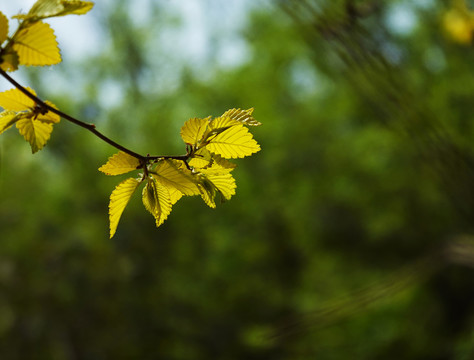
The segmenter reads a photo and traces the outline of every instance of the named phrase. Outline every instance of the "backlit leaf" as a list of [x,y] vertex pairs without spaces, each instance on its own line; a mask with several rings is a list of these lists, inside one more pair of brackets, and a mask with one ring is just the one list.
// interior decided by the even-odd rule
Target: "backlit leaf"
[[17,53],[12,49],[10,48],[6,53],[2,55],[2,62],[0,66],[1,69],[5,71],[10,71],[8,72],[14,71],[18,69],[19,62],[19,58]]
[[183,193],[175,188],[173,188],[169,187],[168,190],[169,190],[171,205],[173,205],[178,201],[180,200],[183,195]]
[[220,117],[228,117],[234,120],[236,120],[244,124],[244,125],[253,126],[257,126],[261,125],[261,123],[255,120],[252,116],[252,114],[254,110],[255,109],[251,108],[247,110],[235,109],[236,108],[228,110]]
[[[48,111],[44,114],[38,114],[36,118],[36,120],[46,123],[59,123],[61,118],[60,117],[60,116],[55,113],[51,112],[52,111]],[[58,108],[52,103],[48,101],[45,101],[46,104],[56,109]]]
[[120,152],[116,154],[109,158],[107,163],[99,168],[98,170],[108,175],[118,175],[130,172],[137,169],[140,165],[140,161],[136,158],[124,152],[120,151]]
[[231,162],[219,155],[215,154],[214,153],[213,158],[214,162],[220,166],[226,169],[233,170],[237,165]]
[[212,154],[205,148],[201,148],[195,152],[193,157],[187,163],[192,167],[197,170],[209,168],[211,166],[215,163],[224,168],[229,169],[234,169],[237,165],[225,159],[221,156],[216,154]]
[[[15,88],[15,89],[8,90],[0,93],[0,106],[6,110],[14,111],[19,112],[17,111],[22,111],[34,108],[35,102],[19,90]],[[27,86],[26,90],[34,95],[36,95],[35,91]]]
[[223,199],[228,200],[235,194],[236,184],[234,179],[231,173],[225,173],[227,174],[208,175],[208,180],[212,182],[212,183],[217,189],[223,198]]
[[20,118],[15,112],[9,111],[5,111],[1,113],[0,114],[0,134],[12,126],[15,122],[19,120]]
[[239,125],[231,127],[212,138],[206,148],[212,153],[220,155],[225,158],[241,158],[250,155],[259,151],[260,147],[246,127]]
[[7,39],[8,33],[8,20],[6,16],[1,12],[0,13],[0,45]]
[[198,118],[193,118],[185,122],[181,129],[181,137],[185,143],[193,145],[197,145],[201,141],[206,130],[209,124],[209,118],[204,119]]
[[129,202],[132,195],[140,183],[140,181],[134,178],[130,178],[123,181],[118,185],[114,189],[110,197],[109,208],[110,236],[111,239],[116,231],[119,221],[124,210]]
[[203,200],[209,207],[214,208],[216,207],[215,201],[214,201],[216,193],[216,188],[211,181],[209,181],[205,175],[199,175],[200,177],[199,185],[201,197]]
[[210,123],[210,129],[213,130],[218,130],[220,129],[224,130],[232,126],[235,126],[240,125],[242,124],[238,121],[229,117],[225,117],[223,115],[222,117],[218,117],[213,119]]
[[37,66],[52,65],[61,62],[61,58],[56,38],[53,31],[48,24],[38,21],[18,32],[14,39],[13,49],[18,53],[20,65],[32,65]]
[[236,185],[235,180],[231,174],[232,168],[225,168],[215,163],[209,168],[201,170],[202,176],[206,178],[216,189],[222,196],[223,200],[229,200],[235,193]]
[[191,196],[201,194],[190,170],[183,166],[181,161],[167,159],[158,163],[158,164],[153,173],[156,180],[162,185],[166,187],[175,188],[185,195]]
[[204,168],[208,166],[212,163],[213,159],[213,155],[205,148],[201,148],[195,152],[193,157],[188,161],[188,164],[192,167],[197,169]]
[[34,120],[32,116],[30,116],[25,118],[21,119],[16,122],[16,125],[21,135],[30,143],[33,154],[34,153],[42,149],[45,145],[49,139],[53,128],[53,124],[45,123],[40,121]]
[[212,166],[209,167],[204,169],[200,169],[199,172],[206,175],[217,175],[226,174],[230,173],[233,169],[234,168],[228,168],[221,166],[215,162],[213,162]]
[[155,218],[157,227],[161,225],[171,212],[172,205],[170,195],[168,188],[159,184],[153,177],[149,177],[146,185],[143,190],[142,195],[142,200],[145,207]]
[[13,17],[16,18],[32,21],[37,21],[45,18],[63,16],[73,14],[80,15],[85,14],[92,9],[95,3],[88,1],[62,0],[38,0],[32,7],[28,13],[29,14],[20,14]]

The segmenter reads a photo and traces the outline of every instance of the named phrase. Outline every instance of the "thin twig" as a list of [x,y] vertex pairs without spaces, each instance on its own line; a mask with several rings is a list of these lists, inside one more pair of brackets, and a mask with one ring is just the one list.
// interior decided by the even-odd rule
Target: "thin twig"
[[35,95],[33,94],[21,85],[3,70],[0,68],[0,74],[19,90],[28,97],[34,101],[37,105],[46,110],[56,114],[65,119],[75,124],[88,130],[105,142],[114,147],[138,159],[144,163],[148,162],[151,159],[158,158],[160,157],[154,157],[144,156],[137,153],[123,146],[112,140],[97,130],[94,124],[87,123],[77,119],[49,105]]

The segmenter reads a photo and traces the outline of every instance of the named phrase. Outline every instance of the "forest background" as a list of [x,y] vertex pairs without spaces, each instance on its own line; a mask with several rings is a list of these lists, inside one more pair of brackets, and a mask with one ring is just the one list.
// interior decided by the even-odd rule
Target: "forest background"
[[[260,2],[203,0],[199,2],[100,0],[88,15],[48,21],[57,32],[64,62],[52,68],[22,69],[12,75],[64,111],[95,125],[111,138],[140,153],[181,154],[180,128],[187,118],[221,114],[230,107],[255,108],[254,117],[264,124],[253,132],[263,150],[251,158],[238,161],[236,197],[212,211],[194,197],[182,200],[158,230],[136,196],[126,209],[114,239],[108,240],[107,198],[118,181],[96,171],[116,151],[87,132],[68,123],[58,124],[46,148],[32,157],[29,145],[11,130],[0,136],[0,354],[3,359],[454,359],[474,359],[474,247],[472,239],[474,206],[474,126],[472,117],[474,85],[472,25],[460,1],[264,1]],[[9,16],[33,4],[25,0],[2,5]],[[10,88],[7,82],[0,80],[1,90]]]

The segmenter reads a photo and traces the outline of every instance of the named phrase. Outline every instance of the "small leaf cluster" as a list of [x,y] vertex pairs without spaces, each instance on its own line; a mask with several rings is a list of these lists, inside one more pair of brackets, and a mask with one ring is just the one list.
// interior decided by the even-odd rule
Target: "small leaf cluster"
[[[53,29],[41,20],[47,18],[75,14],[79,15],[87,13],[93,6],[91,1],[38,0],[27,14],[19,14],[12,17],[19,20],[19,24],[13,35],[9,38],[9,23],[7,17],[0,11],[0,69],[11,72],[17,70],[19,65],[34,66],[41,66],[58,64],[61,60],[60,52]],[[49,139],[54,125],[60,121],[60,116],[48,110],[47,106],[57,109],[55,105],[48,101],[40,103],[33,100],[36,94],[32,88],[24,88],[25,92],[18,89],[13,89],[0,93],[0,105],[4,110],[0,115],[0,134],[15,124],[22,136],[30,143],[33,154],[42,149]]]
[[[30,144],[33,153],[41,150],[49,139],[53,129],[53,124],[59,123],[60,119],[59,115],[48,111],[37,105],[33,100],[17,89],[12,89],[7,91],[0,93],[0,106],[5,109],[0,115],[0,134],[15,124],[21,134]],[[36,95],[35,91],[30,88],[26,88],[31,94]],[[49,106],[56,107],[53,103],[46,101]]]
[[0,12],[0,44],[2,44],[0,52],[1,63],[0,66],[3,71],[12,71],[17,70],[19,65],[36,66],[41,66],[58,64],[61,60],[60,52],[53,29],[46,23],[41,20],[48,18],[62,16],[73,14],[80,15],[84,14],[91,10],[94,4],[88,1],[46,0],[38,0],[32,7],[27,14],[19,14],[12,17],[19,20],[19,25],[12,37],[8,37],[9,27],[8,20],[4,14]]
[[43,20],[47,18],[73,14],[80,15],[87,13],[93,6],[93,2],[70,0],[38,0],[27,14],[19,14],[13,17],[20,22],[16,31],[9,37],[9,22],[5,15],[0,12],[0,74],[16,87],[0,93],[0,105],[4,110],[0,115],[0,134],[15,124],[21,134],[30,145],[33,153],[42,149],[50,138],[54,126],[63,118],[88,130],[101,139],[121,151],[111,157],[99,170],[108,175],[119,175],[138,170],[137,176],[126,179],[116,186],[110,197],[109,207],[110,237],[114,236],[121,216],[133,193],[143,183],[142,198],[144,206],[153,216],[158,227],[164,222],[170,213],[173,205],[183,196],[200,196],[206,204],[212,208],[216,207],[215,198],[220,195],[221,201],[229,200],[235,193],[236,185],[231,173],[236,166],[229,159],[243,158],[259,151],[260,147],[249,131],[249,127],[261,125],[252,116],[253,108],[248,110],[232,109],[215,118],[193,118],[185,122],[181,130],[181,136],[185,144],[186,154],[179,156],[143,156],[117,143],[98,131],[94,124],[88,124],[60,111],[52,102],[40,100],[33,89],[22,86],[7,74],[18,69],[18,65],[35,66],[55,65],[61,61],[60,51],[53,30]]
[[244,110],[236,109],[231,109],[218,118],[193,118],[185,122],[181,130],[181,136],[186,145],[186,155],[173,157],[152,157],[145,165],[138,159],[122,151],[109,158],[108,162],[98,169],[108,175],[118,175],[141,169],[141,173],[136,177],[129,178],[121,182],[112,192],[109,205],[110,237],[114,236],[121,216],[131,197],[141,183],[145,184],[142,191],[142,200],[145,207],[154,217],[158,227],[166,220],[174,204],[183,196],[200,196],[206,204],[212,208],[216,207],[215,199],[218,194],[222,202],[228,200],[235,194],[236,184],[231,173],[236,165],[227,159],[241,158],[251,155],[259,151],[260,147],[249,131],[248,126],[257,126],[261,124],[252,117],[253,109]]

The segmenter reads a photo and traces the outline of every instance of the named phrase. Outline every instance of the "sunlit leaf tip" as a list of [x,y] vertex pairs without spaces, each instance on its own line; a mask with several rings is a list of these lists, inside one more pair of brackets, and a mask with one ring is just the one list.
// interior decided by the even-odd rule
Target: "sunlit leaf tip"
[[110,197],[109,207],[110,239],[114,236],[120,219],[123,212],[129,202],[131,197],[136,189],[140,183],[139,179],[130,178],[123,181],[118,185],[114,188]]
[[262,124],[256,120],[252,117],[252,114],[255,108],[251,108],[246,110],[241,110],[240,108],[236,109],[235,108],[227,111],[221,116],[224,117],[228,117],[232,119],[236,120],[248,126],[259,126]]
[[122,151],[118,152],[120,153],[115,154],[108,159],[107,163],[100,167],[98,170],[108,175],[118,175],[127,173],[131,171],[135,170],[140,167],[140,161],[136,158]]

